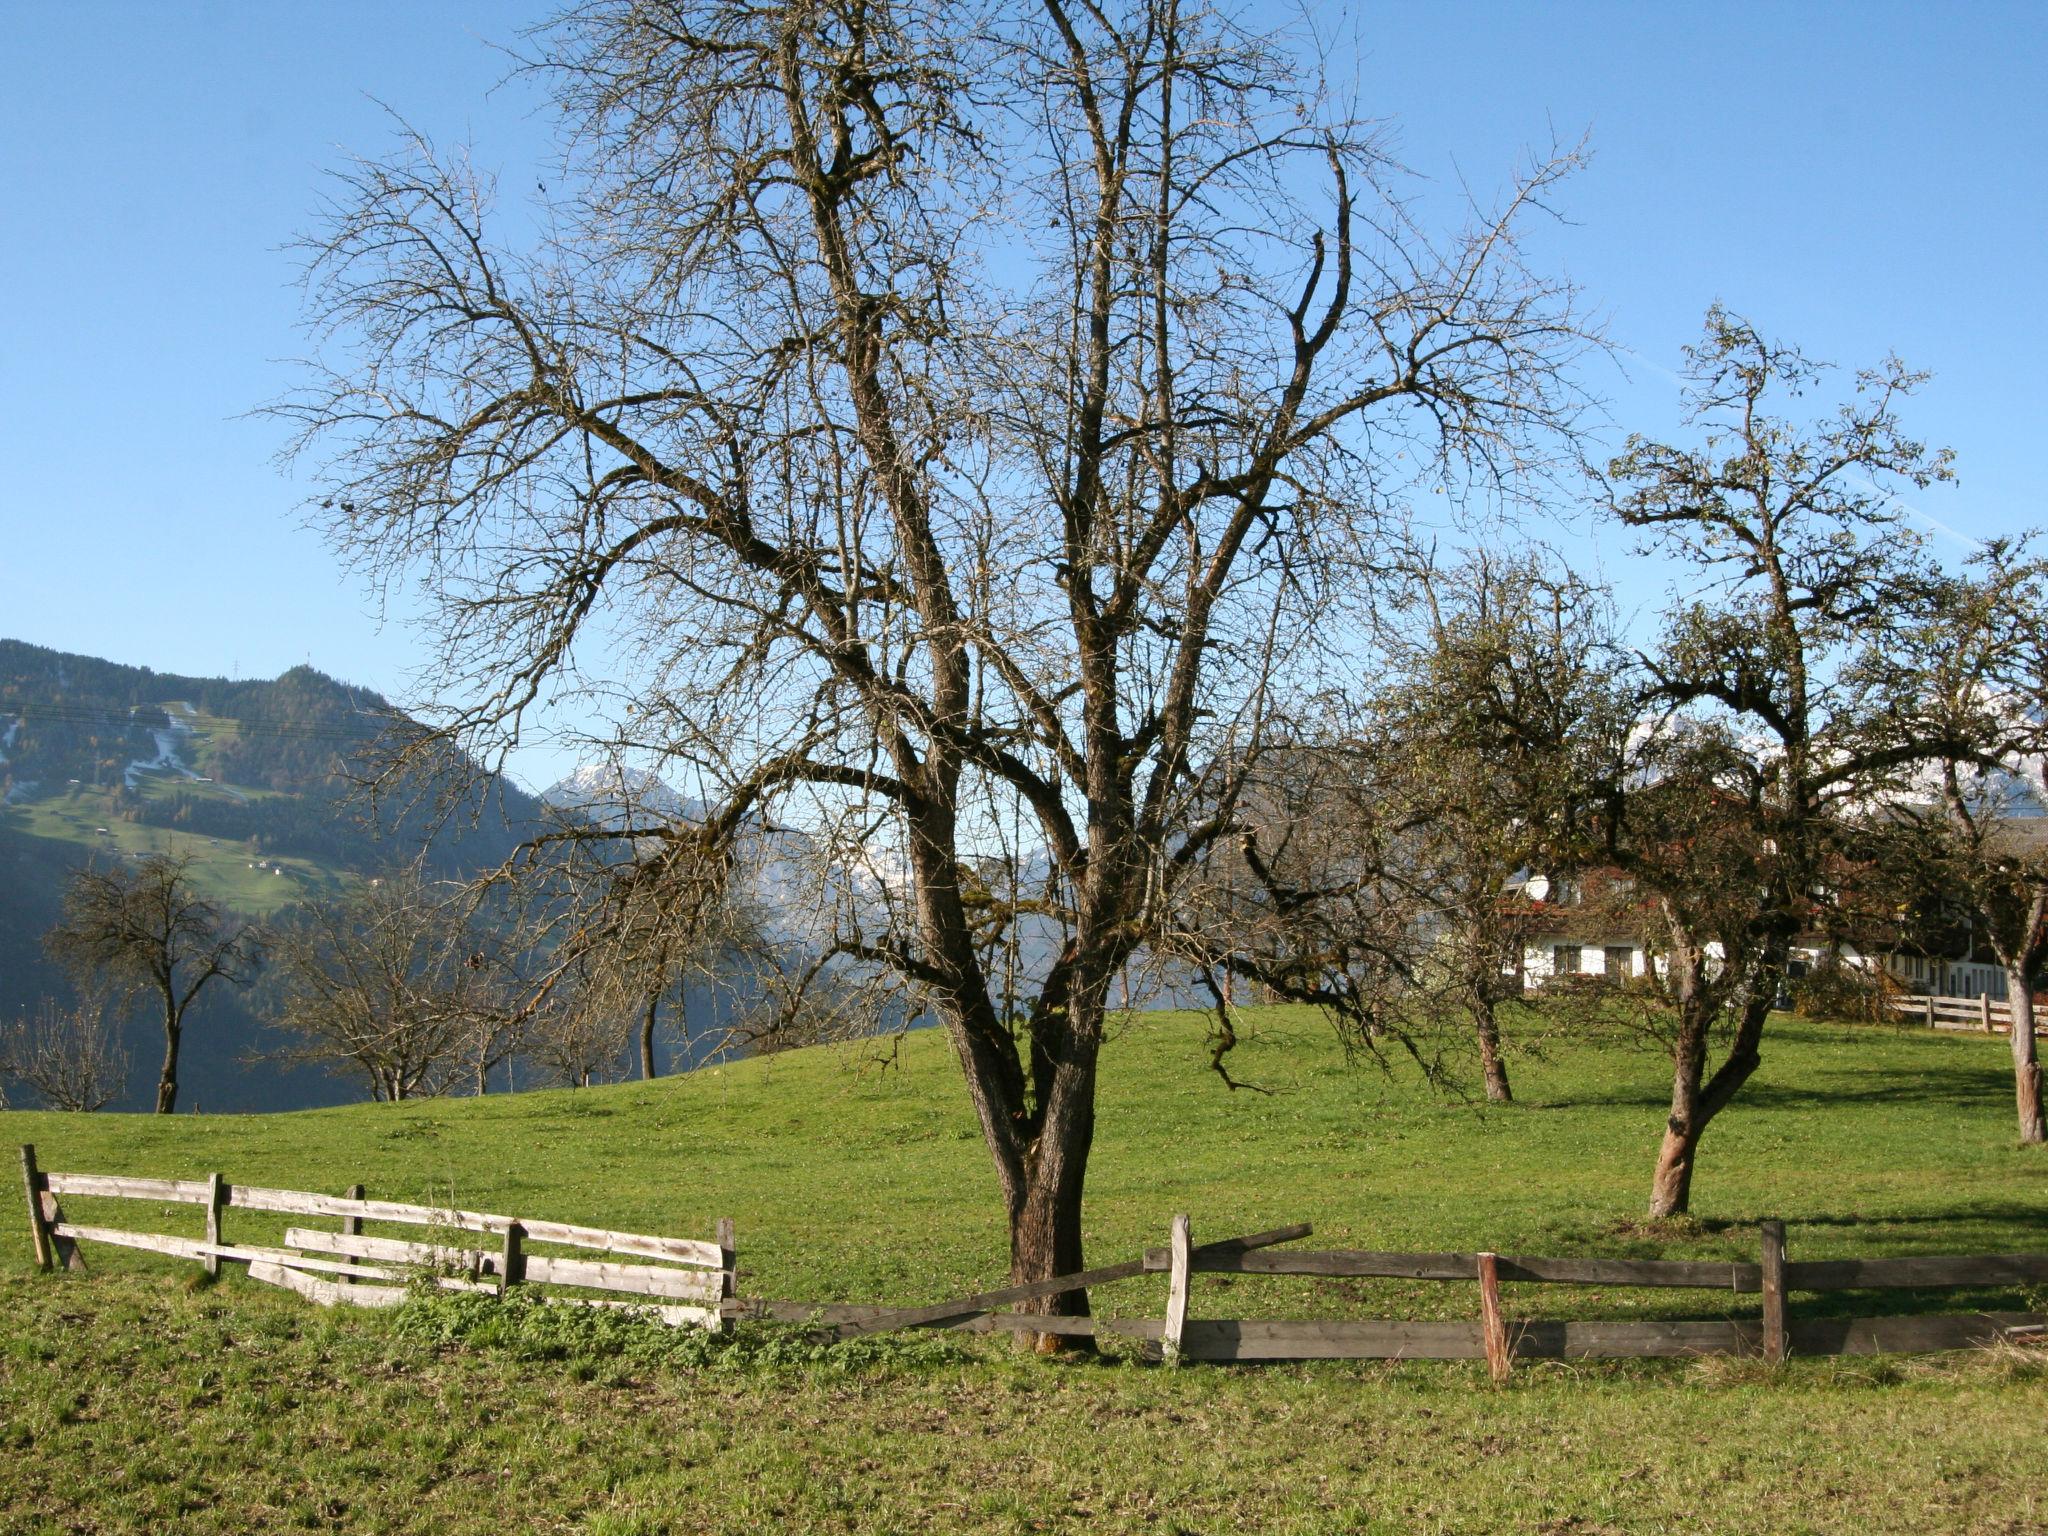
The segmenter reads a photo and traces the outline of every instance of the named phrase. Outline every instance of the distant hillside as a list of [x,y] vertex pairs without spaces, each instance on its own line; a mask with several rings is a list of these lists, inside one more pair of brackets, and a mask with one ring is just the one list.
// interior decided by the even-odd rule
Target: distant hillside
[[[437,821],[430,806],[386,807],[374,825],[353,792],[350,773],[401,715],[381,696],[301,666],[269,682],[186,677],[0,639],[0,1010],[9,1014],[64,985],[39,952],[70,872],[88,859],[115,860],[159,852],[189,856],[198,887],[232,913],[258,919],[416,854]],[[249,1071],[239,1059],[266,1044],[241,1000],[224,993],[209,997],[188,1045],[190,1094],[206,1108],[291,1108],[350,1096],[346,1088],[321,1074]],[[542,813],[540,803],[501,781],[440,823],[427,850],[437,873],[458,874],[501,860]],[[160,1047],[146,1026],[131,1041],[136,1087],[154,1075]]]

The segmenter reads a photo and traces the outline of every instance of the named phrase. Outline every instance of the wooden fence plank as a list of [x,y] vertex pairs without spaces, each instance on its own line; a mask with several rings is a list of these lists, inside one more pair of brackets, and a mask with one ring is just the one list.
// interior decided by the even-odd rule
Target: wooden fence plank
[[855,1324],[842,1331],[847,1338],[899,1328],[945,1323],[1019,1302],[1109,1283],[1145,1273],[1143,1260],[1134,1260],[1107,1267],[1009,1287],[918,1308],[892,1309],[888,1320],[869,1325]]
[[501,1297],[511,1285],[521,1283],[526,1277],[526,1263],[522,1248],[523,1227],[514,1221],[505,1228],[498,1260],[498,1290]]
[[1429,1322],[1379,1321],[1231,1321],[1206,1319],[1188,1322],[1183,1333],[1182,1358],[1197,1361],[1325,1359],[1363,1358],[1478,1359],[1485,1356],[1480,1324],[1473,1321]]
[[1502,1310],[1499,1286],[1497,1255],[1483,1251],[1476,1255],[1481,1311],[1482,1340],[1490,1374],[1496,1385],[1505,1384],[1509,1377],[1511,1366],[1511,1352]]
[[365,1307],[388,1308],[403,1305],[409,1294],[405,1288],[379,1285],[358,1285],[346,1286],[318,1279],[297,1269],[266,1262],[251,1263],[248,1272],[251,1279],[289,1289],[315,1304],[331,1307],[340,1304]]
[[[1474,1280],[1477,1274],[1476,1253],[1405,1253],[1353,1250],[1220,1253],[1207,1246],[1195,1249],[1190,1262],[1195,1271],[1254,1274],[1454,1280]],[[1500,1280],[1611,1286],[1672,1287],[1756,1292],[1761,1282],[1758,1265],[1736,1261],[1707,1261],[1537,1258],[1500,1255],[1496,1260]],[[1148,1250],[1147,1268],[1166,1269],[1166,1250]]]
[[[228,1204],[238,1207],[313,1216],[355,1216],[366,1220],[441,1227],[500,1235],[515,1218],[494,1214],[377,1200],[356,1200],[298,1191],[231,1185]],[[716,1270],[723,1258],[716,1243],[702,1240],[634,1233],[518,1217],[527,1242],[549,1243],[666,1260]]]
[[[345,1235],[361,1235],[362,1223],[360,1216],[349,1216],[342,1218],[341,1232]],[[350,1186],[346,1193],[346,1198],[358,1201],[364,1199],[365,1189],[363,1184],[357,1183]],[[344,1277],[342,1284],[354,1283]],[[353,1266],[356,1260],[347,1261]]]
[[1787,1289],[1812,1291],[1871,1288],[1960,1288],[2032,1284],[2048,1281],[2048,1254],[2007,1254],[2003,1255],[1929,1255],[1889,1258],[1822,1260],[1787,1263],[1786,1272]]
[[63,1210],[57,1196],[45,1187],[37,1195],[46,1231],[50,1234],[52,1249],[58,1265],[68,1272],[82,1271],[86,1267],[83,1255],[76,1240],[59,1228],[66,1224]]
[[721,1311],[715,1307],[700,1307],[553,1295],[545,1295],[540,1298],[548,1305],[624,1310],[651,1317],[670,1327],[697,1327],[712,1331],[721,1325]]
[[289,1227],[283,1239],[288,1248],[403,1264],[458,1268],[477,1275],[497,1275],[498,1256],[483,1250],[454,1247],[413,1241]]
[[[403,1282],[408,1278],[404,1273],[376,1268],[355,1268],[353,1262],[331,1261],[308,1257],[285,1248],[210,1243],[172,1235],[63,1223],[64,1234],[75,1239],[159,1253],[178,1258],[203,1260],[211,1256],[239,1263],[261,1262]],[[495,1285],[477,1284],[442,1275],[436,1283],[447,1289],[492,1291]]]
[[[569,1285],[714,1304],[721,1299],[724,1275],[691,1269],[622,1264],[531,1254],[522,1249],[519,1256],[525,1282]],[[294,1227],[288,1229],[284,1240],[288,1247],[390,1262],[456,1266],[481,1276],[505,1276],[503,1254],[371,1236],[355,1236]]]
[[34,1258],[38,1268],[47,1273],[53,1266],[53,1247],[44,1216],[41,1197],[43,1176],[39,1174],[33,1144],[20,1144],[20,1155]]
[[1802,1320],[1790,1324],[1790,1341],[1797,1353],[1841,1355],[1921,1352],[1980,1347],[1998,1343],[2023,1331],[2048,1327],[2048,1314],[2017,1312],[1966,1314],[1941,1314]]
[[[1484,1328],[1480,1322],[1334,1321],[1205,1321],[1189,1321],[1184,1337],[1184,1357],[1191,1360],[1404,1359],[1486,1359]],[[1565,1359],[1667,1357],[1754,1351],[1760,1337],[1757,1323],[1740,1321],[1610,1322],[1521,1321],[1508,1326],[1508,1342],[1513,1357]]]
[[[216,1171],[208,1175],[205,1226],[205,1240],[208,1245],[216,1247],[223,1243],[222,1214],[224,1203],[224,1190],[222,1176]],[[205,1274],[216,1280],[220,1273],[220,1255],[216,1252],[208,1252],[204,1258]]]
[[1169,1248],[1171,1260],[1169,1287],[1162,1339],[1164,1357],[1171,1363],[1179,1360],[1186,1321],[1189,1297],[1191,1234],[1190,1218],[1185,1214],[1177,1214],[1171,1219]]
[[579,1260],[528,1254],[523,1259],[526,1280],[536,1283],[559,1284],[669,1298],[680,1301],[708,1302],[715,1307],[723,1297],[723,1274],[680,1269]]
[[46,1186],[53,1194],[83,1197],[128,1198],[170,1203],[206,1204],[210,1197],[210,1180],[180,1180],[74,1173],[45,1174]]
[[1766,1219],[1760,1223],[1762,1287],[1762,1340],[1764,1357],[1768,1363],[1781,1364],[1787,1355],[1785,1229],[1782,1220]]

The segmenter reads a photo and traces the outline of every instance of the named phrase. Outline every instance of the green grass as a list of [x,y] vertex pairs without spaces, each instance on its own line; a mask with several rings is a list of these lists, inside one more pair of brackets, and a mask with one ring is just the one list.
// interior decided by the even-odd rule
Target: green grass
[[[0,825],[36,839],[88,849],[103,859],[155,854],[190,858],[192,884],[206,898],[248,917],[265,918],[288,904],[340,891],[343,877],[317,861],[296,856],[263,855],[260,862],[240,844],[176,829],[123,820],[115,810],[113,792],[82,786],[20,802],[0,812]],[[141,793],[147,798],[169,794],[169,787],[144,778]]]
[[[193,1292],[174,1262],[96,1249],[90,1276],[33,1277],[18,1225],[0,1243],[0,1529],[582,1530],[1423,1531],[2048,1531],[2038,1468],[2048,1396],[2040,1364],[2015,1355],[1900,1362],[1796,1361],[1781,1374],[1742,1362],[1523,1367],[1503,1392],[1463,1365],[1160,1368],[1020,1361],[984,1340],[967,1360],[681,1367],[594,1345],[544,1359],[486,1343],[426,1343],[386,1317],[324,1314],[239,1279]],[[1088,1206],[1089,1261],[1105,1263],[1163,1241],[1171,1212],[1191,1211],[1197,1239],[1306,1219],[1316,1245],[1753,1258],[1758,1217],[1785,1218],[1793,1257],[2048,1247],[2048,1159],[2012,1144],[2009,1079],[1996,1041],[1776,1021],[1758,1079],[1707,1136],[1692,1222],[1654,1228],[1639,1221],[1666,1088],[1660,1059],[1612,1040],[1561,1044],[1517,1065],[1520,1103],[1488,1111],[1345,1062],[1313,1017],[1278,1009],[1254,1012],[1232,1068],[1272,1093],[1230,1092],[1207,1070],[1198,1021],[1159,1014],[1128,1021],[1108,1048]],[[819,1300],[929,1301],[1001,1282],[1005,1253],[992,1176],[945,1041],[927,1033],[888,1047],[792,1053],[648,1085],[262,1117],[0,1116],[49,1168],[232,1179],[410,1198],[694,1236],[735,1216],[748,1293]],[[1471,1316],[1469,1285],[1199,1279],[1196,1316]],[[1754,1315],[1754,1296],[1507,1287],[1515,1316]],[[196,1212],[76,1201],[72,1216],[196,1233]],[[1158,1316],[1164,1281],[1152,1276],[1096,1292],[1097,1310]],[[1835,1305],[1911,1310],[1953,1297],[1795,1297],[1795,1316]],[[230,1237],[273,1236],[263,1217],[232,1211]],[[2042,1305],[2039,1295],[1972,1293],[1971,1305]]]

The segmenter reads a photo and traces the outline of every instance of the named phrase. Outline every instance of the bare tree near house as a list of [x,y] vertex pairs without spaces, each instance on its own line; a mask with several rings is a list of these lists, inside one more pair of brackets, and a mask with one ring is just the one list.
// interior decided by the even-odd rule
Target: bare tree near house
[[2005,976],[2019,1141],[2028,1145],[2048,1142],[2034,1012],[2038,978],[2048,962],[2048,750],[2048,641],[2042,634],[2042,614],[2048,611],[2048,565],[2021,542],[1998,542],[1981,552],[1969,573],[1942,585],[1940,600],[1903,655],[1870,659],[1896,703],[1871,724],[1875,740],[1941,738],[1946,746],[1912,777],[1871,786],[1887,821],[1911,837],[1919,882],[1951,907],[1967,911],[1973,936],[1991,950]]
[[97,1111],[117,1099],[125,1085],[129,1060],[104,995],[89,995],[68,1008],[49,998],[40,999],[33,1013],[24,1013],[0,1029],[0,1085],[10,1078],[25,1084],[44,1105],[57,1110],[83,1112]]
[[[339,357],[287,410],[331,461],[331,531],[372,577],[425,579],[443,628],[443,729],[489,759],[550,698],[616,704],[617,748],[691,772],[718,806],[704,826],[655,833],[718,851],[772,813],[834,851],[858,880],[837,903],[827,948],[901,980],[948,1028],[995,1170],[1019,1280],[1077,1269],[1106,990],[1166,920],[1173,884],[1234,825],[1237,788],[1288,709],[1341,667],[1390,497],[1528,473],[1577,405],[1558,369],[1584,341],[1567,293],[1521,266],[1515,235],[1569,164],[1549,161],[1440,243],[1417,229],[1370,127],[1332,114],[1296,57],[1223,18],[1160,2],[1075,12],[1059,0],[994,16],[956,6],[600,2],[543,35],[539,65],[566,114],[580,199],[556,209],[556,244],[516,255],[492,243],[488,184],[419,143],[342,173],[334,215],[311,251],[311,318]],[[1013,925],[1046,937],[1008,1006],[998,1004],[986,934]],[[969,878],[977,860],[1008,853],[1007,877]]]
[[1508,894],[1513,877],[1533,867],[1561,877],[1574,863],[1577,835],[1627,731],[1614,642],[1605,596],[1539,557],[1479,553],[1446,570],[1426,558],[1413,567],[1409,626],[1392,637],[1389,685],[1377,700],[1375,732],[1381,748],[1368,788],[1406,827],[1399,850],[1429,942],[1419,980],[1418,1007],[1449,1007],[1471,1023],[1488,1099],[1502,1103],[1512,1098],[1498,1024],[1500,1005],[1523,994],[1522,955],[1541,913]]
[[235,987],[248,984],[262,962],[263,939],[256,929],[227,917],[194,889],[189,873],[190,859],[153,855],[137,862],[78,869],[66,889],[60,921],[44,937],[45,950],[71,973],[82,990],[111,987],[156,994],[166,1045],[155,1098],[156,1113],[171,1114],[177,1101],[179,1055],[188,1017],[203,992],[219,981]]
[[[1717,307],[1686,358],[1687,406],[1698,444],[1684,448],[1633,438],[1609,468],[1610,512],[1651,551],[1693,566],[1700,584],[1668,612],[1661,641],[1641,659],[1644,703],[1653,716],[1608,816],[1609,855],[1658,899],[1666,925],[1673,1008],[1673,1092],[1648,1206],[1653,1217],[1687,1212],[1700,1137],[1759,1067],[1763,1034],[1795,941],[1825,891],[1829,854],[1856,786],[1924,759],[1939,746],[1938,733],[1873,742],[1864,727],[1883,703],[1852,658],[1894,648],[1925,607],[1934,575],[1892,487],[1922,488],[1951,476],[1949,456],[1907,437],[1897,410],[1923,379],[1893,359],[1860,374],[1835,415],[1804,427],[1773,414],[1777,398],[1820,386],[1826,369]],[[1714,1040],[1725,1026],[1726,1048],[1714,1063]]]
[[285,1055],[362,1075],[376,1100],[399,1101],[482,1087],[489,1071],[516,1047],[522,987],[509,983],[497,958],[505,945],[479,916],[470,892],[455,883],[427,878],[417,864],[365,881],[339,897],[303,905],[275,926],[270,980],[275,1027],[297,1040]]

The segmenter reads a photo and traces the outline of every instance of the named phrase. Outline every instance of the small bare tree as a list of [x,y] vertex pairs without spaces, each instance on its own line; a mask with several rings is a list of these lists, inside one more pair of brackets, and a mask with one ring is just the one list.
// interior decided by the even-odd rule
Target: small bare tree
[[427,879],[415,865],[366,881],[341,897],[300,907],[273,935],[275,1027],[297,1038],[287,1055],[363,1074],[375,1098],[394,1101],[439,1095],[473,1084],[480,1093],[488,1073],[517,1042],[517,987],[508,983],[497,960],[500,939],[478,920],[471,893],[461,886]]
[[91,997],[67,1008],[48,998],[40,999],[33,1014],[23,1014],[0,1031],[0,1080],[14,1079],[26,1084],[47,1107],[66,1111],[95,1111],[116,1100],[125,1085],[130,1060],[103,997]]
[[1534,555],[1504,557],[1480,553],[1445,571],[1427,559],[1416,564],[1411,609],[1422,621],[1391,644],[1389,685],[1376,701],[1374,732],[1382,744],[1366,787],[1404,827],[1397,852],[1413,892],[1426,953],[1416,973],[1418,1008],[1448,1008],[1470,1021],[1488,1098],[1501,1103],[1512,1098],[1499,1029],[1499,1005],[1523,994],[1523,947],[1541,915],[1508,890],[1513,877],[1532,868],[1563,877],[1581,856],[1580,834],[1620,751],[1628,723],[1605,596]]
[[258,930],[229,918],[196,891],[189,876],[190,859],[156,855],[132,863],[79,869],[66,889],[61,920],[44,938],[46,950],[75,977],[81,988],[110,987],[157,994],[166,1046],[155,1099],[156,1113],[167,1114],[175,1109],[179,1053],[188,1015],[202,993],[217,981],[236,986],[247,985],[260,965],[265,944]]

